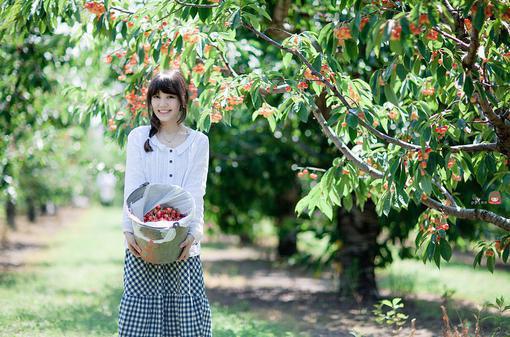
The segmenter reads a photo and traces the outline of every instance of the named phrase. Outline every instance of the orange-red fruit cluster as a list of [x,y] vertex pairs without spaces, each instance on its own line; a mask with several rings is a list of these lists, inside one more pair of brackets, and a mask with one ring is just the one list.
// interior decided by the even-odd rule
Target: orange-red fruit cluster
[[335,28],[334,33],[334,34],[339,41],[339,42],[343,42],[343,40],[346,40],[352,38],[351,30],[349,27],[343,26],[341,27],[339,27]]
[[266,103],[263,103],[262,107],[258,109],[258,114],[263,116],[263,117],[267,118],[274,114],[276,110],[275,108]]
[[399,40],[400,38],[402,29],[401,25],[397,25],[392,29],[391,36],[390,40]]
[[440,126],[435,128],[435,131],[438,135],[438,139],[442,139],[445,135],[448,130],[448,126]]
[[360,22],[359,30],[362,31],[367,23],[369,22],[369,18],[367,17],[363,17]]
[[144,215],[144,222],[167,221],[178,221],[186,216],[182,214],[177,210],[170,207],[163,208],[159,205],[158,205]]
[[428,33],[427,32],[426,38],[430,40],[437,40],[438,38],[438,32],[434,30],[430,29]]
[[297,87],[299,88],[297,89],[304,90],[308,88],[308,84],[305,82],[303,81],[299,83]]
[[198,28],[193,28],[195,29],[186,29],[183,34],[183,37],[184,41],[189,42],[187,43],[193,44],[197,43],[200,39],[199,30]]
[[424,96],[433,96],[435,92],[435,89],[432,87],[428,88],[426,88],[421,91]]
[[104,4],[94,1],[89,1],[84,4],[84,8],[90,12],[98,17],[102,15],[105,11],[105,7]]
[[303,178],[305,175],[309,174],[309,176],[312,180],[316,180],[318,177],[319,176],[315,173],[309,173],[309,170],[307,169],[303,169],[303,170],[297,173],[297,175],[299,178]]
[[135,112],[138,110],[145,108],[146,105],[145,100],[147,89],[146,87],[143,87],[141,91],[141,95],[136,95],[134,91],[132,91],[124,97],[127,99],[131,112]]

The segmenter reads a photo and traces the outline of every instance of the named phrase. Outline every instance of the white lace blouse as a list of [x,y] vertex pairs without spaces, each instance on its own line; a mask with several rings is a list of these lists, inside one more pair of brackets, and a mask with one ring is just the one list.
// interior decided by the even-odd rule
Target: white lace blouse
[[[133,191],[145,182],[154,183],[168,183],[178,185],[193,195],[196,205],[195,216],[190,225],[189,233],[196,239],[190,250],[190,256],[200,255],[200,242],[203,237],[204,211],[204,198],[206,187],[209,159],[209,141],[206,134],[184,126],[190,131],[185,141],[174,148],[169,147],[158,140],[155,134],[149,139],[153,152],[145,152],[143,146],[149,135],[150,125],[145,125],[134,128],[127,137],[123,218],[122,225],[123,231],[134,232],[127,214],[126,199]],[[127,250],[127,240],[123,240]]]

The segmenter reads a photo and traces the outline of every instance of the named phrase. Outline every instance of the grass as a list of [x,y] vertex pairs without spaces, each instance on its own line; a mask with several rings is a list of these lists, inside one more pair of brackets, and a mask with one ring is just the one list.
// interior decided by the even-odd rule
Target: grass
[[423,264],[420,260],[401,260],[397,258],[393,264],[385,269],[377,271],[379,286],[383,289],[389,289],[394,295],[427,294],[433,294],[441,296],[446,290],[453,291],[453,299],[468,300],[477,304],[483,304],[486,302],[495,302],[497,297],[504,296],[507,302],[510,300],[510,272],[503,270],[497,270],[492,274],[484,268],[473,269],[472,265],[454,261],[447,263],[441,263],[441,269],[437,268],[434,263]]
[[[485,267],[485,263],[482,264],[482,268],[473,269],[472,264],[459,262],[453,255],[451,262],[441,261],[441,270],[432,261],[425,264],[419,260],[400,260],[395,248],[393,249],[394,263],[384,269],[377,269],[376,273],[379,289],[388,290],[394,295],[398,296],[428,294],[442,295],[446,290],[453,291],[453,299],[466,300],[479,304],[483,304],[488,301],[494,303],[497,297],[504,296],[508,305],[510,300],[510,272],[498,268],[492,275]],[[304,232],[299,234],[298,241],[298,250],[312,254],[315,258],[319,258],[329,245],[327,236],[321,240],[315,238],[312,232]]]
[[[24,270],[0,274],[0,336],[64,336],[68,337],[81,336],[117,336],[117,326],[118,308],[122,294],[123,261],[124,251],[120,226],[121,210],[117,208],[103,208],[95,205],[81,218],[73,219],[74,222],[56,235],[49,244],[49,248],[32,257]],[[248,305],[242,303],[237,307],[228,308],[212,304],[213,324],[213,335],[218,337],[237,336],[299,336],[288,325],[261,320],[251,313]]]

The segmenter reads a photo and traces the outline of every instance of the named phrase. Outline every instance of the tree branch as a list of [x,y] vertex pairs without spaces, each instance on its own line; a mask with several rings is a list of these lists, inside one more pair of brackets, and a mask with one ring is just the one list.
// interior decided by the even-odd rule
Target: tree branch
[[[247,23],[243,22],[244,27],[251,31],[259,37],[280,49],[284,50],[294,55],[299,59],[311,70],[312,74],[318,77],[322,83],[332,90],[346,108],[348,113],[355,116],[358,118],[358,122],[378,138],[382,140],[386,143],[390,143],[401,147],[402,148],[415,151],[421,150],[421,146],[409,143],[395,138],[381,132],[357,116],[358,115],[352,112],[355,111],[345,98],[332,83],[328,81],[320,72],[316,71],[307,59],[299,52],[297,50],[288,48],[283,46],[263,33],[256,30],[254,27]],[[480,146],[466,145],[462,145],[454,147],[454,152],[459,152],[464,150],[472,152],[487,150],[491,147]]]
[[483,209],[472,209],[449,206],[447,206],[433,199],[429,198],[421,202],[429,208],[432,208],[445,213],[445,214],[455,216],[455,217],[470,220],[481,220],[486,222],[491,223],[505,230],[510,232],[510,219],[504,217],[496,214],[490,211]]
[[452,153],[465,152],[480,152],[485,151],[489,152],[498,151],[498,148],[497,143],[483,143],[481,144],[473,144],[461,145],[451,146],[450,149]]
[[440,34],[456,42],[462,50],[468,50],[470,45],[454,36],[447,33],[436,27],[431,28],[436,31]]
[[112,6],[108,9],[113,10],[127,14],[128,14],[132,15],[136,13],[122,8],[121,8],[114,6]]
[[497,146],[497,150],[508,157],[510,157],[510,126],[505,123],[504,119],[500,117],[497,113],[493,111],[492,107],[486,99],[480,95],[477,95],[477,100],[483,112],[489,120],[493,126],[498,137]]
[[[441,184],[434,180],[434,183],[452,204],[452,206],[448,206],[429,197],[425,200],[422,199],[422,203],[429,207],[453,216],[464,219],[473,220],[479,220],[491,223],[507,231],[510,231],[510,219],[504,217],[487,210],[481,209],[470,209],[458,207],[455,201],[449,192]],[[324,133],[334,144],[340,151],[343,154],[356,166],[367,173],[372,177],[376,179],[381,179],[384,177],[383,173],[369,166],[360,159],[354,154],[350,150],[338,137],[328,125],[323,116],[319,111],[313,110],[313,113],[316,119],[319,123]]]
[[447,10],[453,18],[455,22],[455,30],[457,34],[459,37],[464,35],[463,20],[462,16],[460,15],[459,10],[457,10],[452,6],[448,0],[443,0],[443,2]]
[[457,207],[457,204],[455,200],[448,190],[435,179],[433,179],[433,182],[436,186],[450,202],[452,206]]
[[462,60],[463,67],[466,69],[472,69],[474,63],[476,59],[476,54],[480,44],[479,41],[479,33],[477,29],[473,25],[471,29],[471,34],[470,36],[471,40],[469,46],[468,52],[464,57]]
[[213,44],[211,44],[213,47],[217,49],[220,54],[222,59],[230,73],[233,77],[238,77],[238,75],[233,69],[230,65],[228,61],[226,59],[222,52],[217,45]]
[[201,8],[212,8],[219,7],[223,1],[224,0],[220,0],[220,2],[216,4],[196,4],[183,2],[180,0],[175,0],[175,2],[182,6],[192,7]]
[[[466,219],[475,220],[480,220],[492,223],[510,232],[510,219],[505,218],[487,210],[469,209],[447,206],[431,198],[427,198],[423,203],[429,207],[439,210],[447,214]],[[344,156],[356,166],[368,174],[375,179],[382,179],[385,175],[380,171],[371,167],[359,158],[344,144],[330,127],[322,114],[318,111],[312,110],[314,116],[321,127],[323,132],[326,136]],[[243,26],[254,33],[258,37],[266,41],[280,49],[291,53],[310,69],[313,75],[317,76],[327,87],[331,89],[342,102],[350,114],[352,108],[343,96],[339,93],[337,88],[328,81],[318,72],[313,67],[301,53],[294,49],[287,48],[270,38],[247,23],[243,21]],[[444,195],[449,199],[453,199],[447,190],[439,184],[439,188]],[[413,149],[414,145],[407,143]],[[403,143],[394,139],[392,139],[398,143]],[[360,123],[365,122],[358,118]]]

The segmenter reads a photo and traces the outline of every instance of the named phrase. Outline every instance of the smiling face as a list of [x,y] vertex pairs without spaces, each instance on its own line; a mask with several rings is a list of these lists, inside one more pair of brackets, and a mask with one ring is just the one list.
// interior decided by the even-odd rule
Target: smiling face
[[176,94],[170,94],[159,91],[153,95],[151,99],[151,103],[153,111],[158,118],[162,123],[171,122],[177,122],[181,114],[180,110],[181,104],[179,99]]

